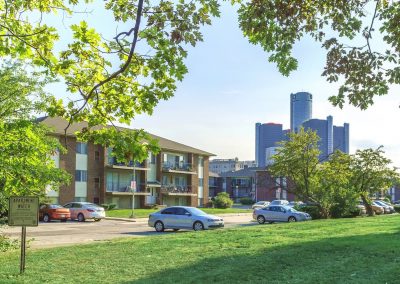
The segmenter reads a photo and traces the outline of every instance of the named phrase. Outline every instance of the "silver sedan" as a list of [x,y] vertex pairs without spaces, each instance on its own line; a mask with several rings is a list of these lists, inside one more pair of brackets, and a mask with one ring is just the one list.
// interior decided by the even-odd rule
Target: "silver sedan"
[[311,216],[307,213],[301,212],[294,209],[288,206],[276,205],[270,205],[270,206],[259,209],[254,210],[253,214],[253,218],[257,220],[261,224],[267,222],[271,223],[276,222],[291,222],[311,220]]
[[157,232],[162,232],[166,229],[172,229],[176,231],[180,229],[192,229],[196,231],[201,230],[215,228],[224,227],[224,223],[223,218],[212,215],[210,215],[197,208],[193,207],[179,206],[175,206],[173,207],[169,207],[149,215],[148,225],[151,227],[154,227]]

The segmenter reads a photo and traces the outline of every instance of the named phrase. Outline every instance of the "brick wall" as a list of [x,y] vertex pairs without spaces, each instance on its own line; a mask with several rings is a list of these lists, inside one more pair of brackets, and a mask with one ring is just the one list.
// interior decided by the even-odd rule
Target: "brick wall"
[[67,149],[67,153],[60,153],[60,167],[69,173],[71,177],[69,185],[64,185],[60,187],[59,194],[59,200],[60,204],[65,204],[65,203],[73,201],[75,196],[75,177],[76,155],[76,138],[72,137],[59,137],[60,141],[63,146]]

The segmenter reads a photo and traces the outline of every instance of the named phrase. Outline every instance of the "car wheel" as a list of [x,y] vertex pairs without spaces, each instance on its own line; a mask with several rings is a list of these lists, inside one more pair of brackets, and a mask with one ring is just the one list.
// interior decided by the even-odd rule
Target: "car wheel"
[[204,229],[204,225],[199,221],[198,221],[194,223],[193,228],[195,231],[205,230]]
[[294,217],[292,216],[288,218],[288,222],[295,222],[298,220]]
[[260,224],[264,224],[265,222],[265,217],[261,215],[257,217],[257,222]]
[[159,232],[163,232],[164,230],[164,226],[162,222],[161,221],[157,221],[154,226],[156,231]]
[[95,222],[97,222],[101,221],[101,219],[94,219]]
[[67,219],[62,219],[61,222],[67,222]]
[[46,213],[43,217],[43,222],[50,222],[50,216],[47,214]]
[[79,213],[77,217],[79,223],[80,222],[84,222],[85,220],[84,215],[81,213]]

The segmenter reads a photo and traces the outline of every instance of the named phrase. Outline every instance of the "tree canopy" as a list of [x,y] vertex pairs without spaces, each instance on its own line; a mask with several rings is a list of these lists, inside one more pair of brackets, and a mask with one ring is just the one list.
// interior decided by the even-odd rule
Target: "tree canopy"
[[95,1],[61,0],[4,1],[0,3],[0,56],[16,58],[29,61],[46,75],[65,82],[68,98],[67,102],[51,95],[46,112],[51,116],[60,116],[68,120],[70,124],[83,121],[88,122],[88,127],[78,134],[78,138],[113,147],[118,158],[123,161],[125,157],[135,155],[134,159],[142,159],[148,151],[156,151],[155,142],[143,131],[124,131],[111,128],[93,129],[94,126],[111,124],[115,121],[129,124],[137,114],[146,113],[151,114],[154,108],[160,100],[166,100],[174,94],[177,82],[188,72],[183,60],[187,55],[186,47],[202,40],[200,27],[211,23],[211,17],[219,15],[217,0],[181,1],[172,2],[168,1],[130,0],[109,0],[96,3],[99,7],[111,13],[112,17],[104,20],[115,26],[127,30],[120,30],[111,38],[107,39],[86,21],[71,25],[72,40],[57,53],[54,47],[60,36],[59,31],[44,20],[46,15],[59,13],[74,14],[76,9]]
[[45,189],[57,189],[61,183],[68,183],[69,175],[62,170],[55,167],[51,154],[64,149],[57,139],[48,135],[49,129],[35,121],[34,115],[45,109],[45,103],[48,95],[41,89],[46,82],[41,81],[42,76],[25,71],[28,66],[13,62],[5,62],[0,69],[0,184],[0,216],[7,204],[3,201],[11,195],[45,195]]
[[384,0],[341,0],[337,1],[323,0],[318,1],[308,0],[301,1],[275,0],[251,0],[241,4],[239,11],[239,20],[242,31],[251,43],[260,45],[264,50],[270,53],[269,60],[277,64],[279,70],[282,74],[287,75],[298,67],[298,61],[292,54],[293,46],[305,37],[310,37],[320,44],[327,52],[326,62],[322,75],[330,82],[337,82],[341,85],[336,95],[330,97],[330,101],[336,106],[343,107],[346,101],[355,106],[364,109],[373,104],[373,97],[387,94],[390,84],[400,84],[400,27],[399,23],[400,13],[400,2]]

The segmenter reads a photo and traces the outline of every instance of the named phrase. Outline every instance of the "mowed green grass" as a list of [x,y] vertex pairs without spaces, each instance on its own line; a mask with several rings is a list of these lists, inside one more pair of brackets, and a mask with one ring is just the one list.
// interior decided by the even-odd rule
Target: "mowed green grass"
[[18,276],[19,252],[11,252],[0,255],[0,283],[7,283],[400,283],[400,215],[385,216],[292,223],[248,226],[222,230],[195,232],[168,232],[146,238],[128,238],[95,244],[28,251],[25,276]]
[[[202,210],[209,214],[214,214],[216,215],[220,214],[239,213],[250,213],[254,212],[250,209],[243,209],[229,208],[225,209],[211,208],[201,208],[201,211]],[[130,209],[118,209],[114,210],[106,211],[106,216],[109,217],[128,218],[132,215],[132,210]],[[135,218],[147,218],[149,214],[159,211],[161,209],[134,209],[134,214]]]

